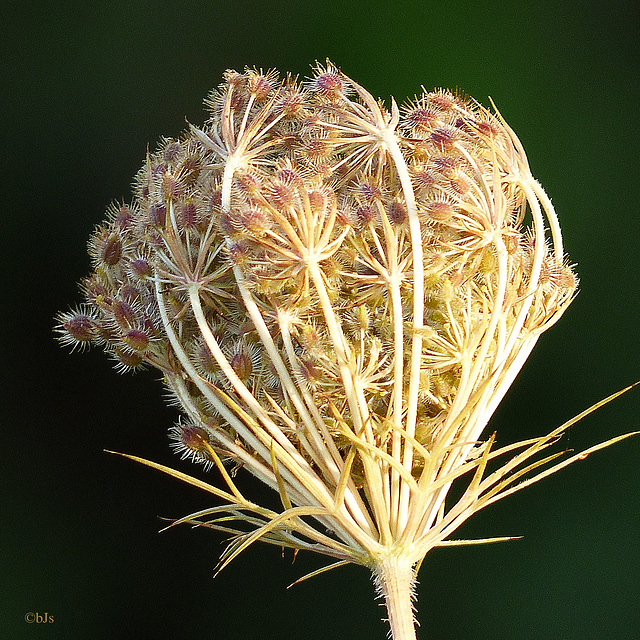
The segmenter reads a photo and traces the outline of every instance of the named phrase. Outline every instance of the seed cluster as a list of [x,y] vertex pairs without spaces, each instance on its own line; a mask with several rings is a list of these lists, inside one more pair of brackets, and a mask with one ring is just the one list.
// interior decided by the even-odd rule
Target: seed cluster
[[[521,365],[537,336],[561,314],[573,296],[578,281],[564,259],[556,218],[542,221],[551,204],[530,175],[520,143],[501,118],[466,97],[442,90],[425,91],[402,107],[386,107],[328,62],[304,82],[260,70],[227,71],[224,83],[205,100],[211,116],[202,128],[191,127],[181,138],[164,140],[136,175],[134,203],[113,205],[88,245],[95,271],[81,283],[86,303],[58,316],[61,341],[72,346],[101,345],[123,371],[149,366],[159,370],[187,416],[169,432],[181,454],[208,465],[214,449],[243,464],[255,457],[254,473],[270,460],[270,439],[294,450],[335,487],[349,450],[357,443],[406,460],[406,448],[423,452],[412,456],[408,471],[417,478],[428,454],[446,438],[445,454],[473,417],[474,433],[464,432],[468,444],[479,438],[486,421],[480,415],[492,398],[504,394],[508,368]],[[350,464],[350,480],[363,487],[371,470],[357,457]]]

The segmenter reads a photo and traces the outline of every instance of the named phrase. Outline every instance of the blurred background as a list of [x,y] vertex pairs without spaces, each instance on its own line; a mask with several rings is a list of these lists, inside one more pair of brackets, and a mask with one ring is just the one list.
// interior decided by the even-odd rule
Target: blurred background
[[[223,547],[223,534],[184,527],[159,534],[163,517],[176,517],[210,505],[209,497],[156,472],[102,451],[109,449],[140,455],[196,474],[201,472],[170,453],[166,432],[177,414],[165,406],[155,374],[118,375],[100,351],[68,354],[52,339],[53,315],[80,301],[76,282],[90,271],[85,243],[110,201],[130,198],[130,183],[150,146],[205,118],[200,102],[228,68],[273,67],[305,76],[315,61],[329,58],[375,95],[401,101],[426,87],[459,88],[487,105],[489,95],[524,143],[533,172],[553,199],[563,225],[567,249],[581,276],[581,293],[559,324],[545,334],[491,424],[502,444],[547,432],[598,400],[640,378],[638,327],[640,250],[639,19],[637,3],[618,0],[484,2],[480,0],[271,2],[240,0],[197,2],[70,0],[58,3],[27,0],[1,3],[2,211],[0,224],[2,296],[2,427],[0,509],[0,637],[9,639],[210,638],[217,640],[282,640],[286,638],[384,639],[387,630],[367,572],[359,567],[342,568],[286,590],[287,584],[324,563],[321,557],[282,555],[278,548],[255,545],[213,580],[215,562]],[[522,535],[522,540],[481,547],[435,549],[422,565],[418,595],[419,637],[434,640],[636,640],[640,635],[640,437],[604,451],[474,516],[458,537]],[[571,430],[566,445],[577,450],[639,427],[640,388],[595,413]],[[53,623],[25,623],[28,612],[54,617]],[[250,480],[244,486],[258,501],[265,491]]]

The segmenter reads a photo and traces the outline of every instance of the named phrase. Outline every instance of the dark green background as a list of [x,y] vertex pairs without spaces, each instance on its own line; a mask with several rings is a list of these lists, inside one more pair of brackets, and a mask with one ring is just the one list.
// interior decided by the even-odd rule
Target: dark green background
[[[544,336],[492,423],[503,443],[545,432],[604,396],[640,378],[638,329],[640,213],[638,3],[594,0],[579,2],[385,1],[264,2],[75,1],[1,3],[2,72],[1,213],[2,341],[1,556],[0,637],[4,639],[211,638],[218,640],[281,640],[293,638],[382,639],[386,633],[367,573],[358,567],[343,568],[285,591],[287,584],[324,561],[318,557],[282,558],[277,548],[255,546],[213,581],[212,571],[222,546],[222,535],[185,528],[158,535],[159,516],[177,516],[209,505],[207,497],[157,473],[102,452],[106,448],[133,453],[192,471],[169,452],[166,430],[176,415],[164,406],[154,375],[118,376],[100,352],[68,355],[52,339],[53,314],[79,300],[75,282],[89,271],[85,242],[110,200],[129,197],[129,185],[150,144],[204,118],[200,102],[226,68],[253,65],[306,75],[313,60],[329,57],[376,95],[403,99],[425,86],[459,87],[485,103],[490,95],[525,144],[533,171],[553,199],[565,230],[566,246],[581,275],[581,293],[562,321]],[[523,535],[525,539],[495,546],[434,550],[421,569],[418,605],[421,638],[437,640],[637,640],[640,636],[640,437],[617,446],[477,515],[460,533],[465,536]],[[634,391],[585,420],[570,433],[568,444],[577,450],[639,426],[640,391]],[[25,624],[26,612],[54,615],[54,624]]]

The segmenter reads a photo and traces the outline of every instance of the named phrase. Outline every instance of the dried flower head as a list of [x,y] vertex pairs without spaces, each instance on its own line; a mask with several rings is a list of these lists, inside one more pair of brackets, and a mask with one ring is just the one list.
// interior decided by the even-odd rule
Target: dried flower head
[[[394,638],[414,638],[411,597],[416,568],[430,549],[451,542],[451,535],[471,514],[577,458],[569,458],[532,477],[530,472],[555,458],[531,459],[555,441],[569,425],[542,437],[494,450],[494,436],[483,436],[488,421],[542,333],[558,320],[575,295],[577,279],[565,257],[559,223],[549,198],[531,175],[521,143],[501,116],[464,97],[445,91],[424,92],[404,107],[385,106],[329,62],[304,83],[253,69],[227,72],[224,83],[207,98],[211,119],[149,155],[136,178],[134,205],[117,205],[89,243],[95,269],[83,284],[87,302],[76,311],[58,316],[62,342],[74,345],[99,344],[125,369],[145,364],[159,370],[186,417],[169,431],[178,453],[208,467],[216,466],[227,487],[223,490],[150,462],[145,462],[212,492],[223,503],[177,522],[196,522],[235,535],[222,558],[222,567],[256,540],[326,554],[339,564],[358,563],[371,569],[386,600]],[[222,458],[247,470],[278,493],[284,509],[279,513],[252,503],[236,486]],[[446,499],[455,480],[467,483],[455,502]]]

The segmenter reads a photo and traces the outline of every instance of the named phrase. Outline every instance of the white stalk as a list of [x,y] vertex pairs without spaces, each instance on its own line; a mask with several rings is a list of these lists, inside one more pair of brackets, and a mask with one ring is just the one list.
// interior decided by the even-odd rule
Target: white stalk
[[378,559],[373,571],[376,588],[380,595],[384,597],[390,628],[392,640],[416,640],[413,602],[415,598],[415,574],[412,561],[408,557],[401,555],[391,555]]
[[[424,325],[424,277],[422,237],[415,196],[406,163],[393,130],[385,129],[379,133],[385,144],[394,163],[402,188],[406,203],[411,239],[413,271],[413,331],[409,372],[409,389],[406,401],[406,411],[405,428],[408,435],[412,438],[415,434],[423,340],[420,331]],[[407,523],[409,506],[409,488],[401,483],[400,490],[400,502],[398,512],[398,529],[402,530]],[[411,471],[413,464],[413,448],[409,440],[405,438],[403,464],[407,470]]]

